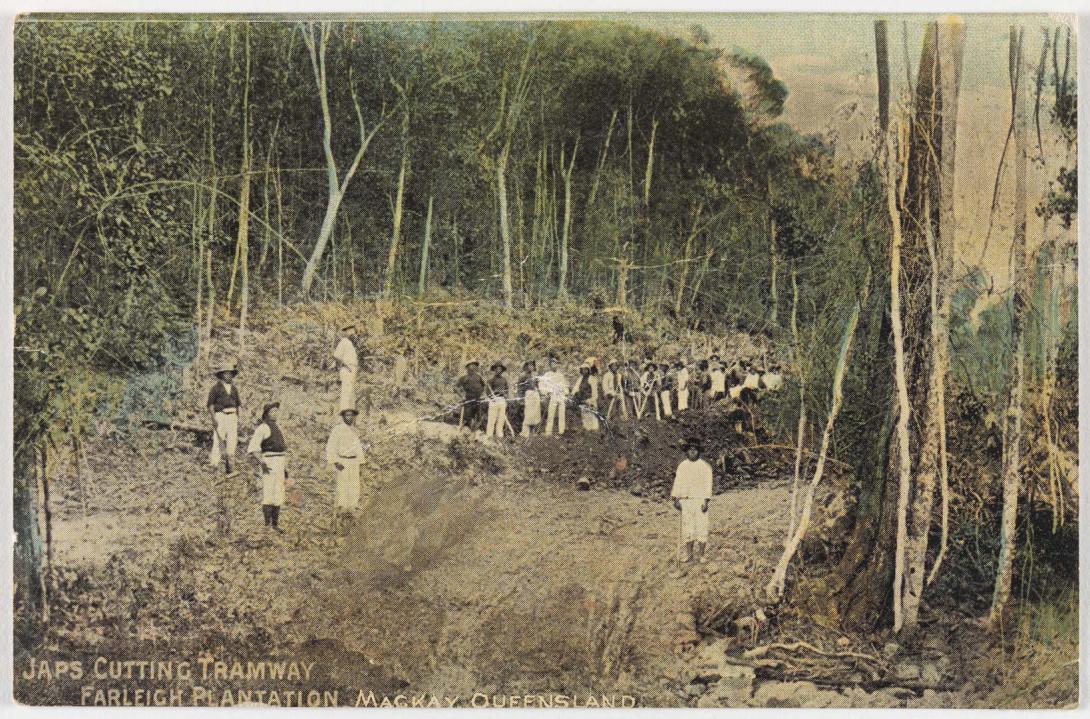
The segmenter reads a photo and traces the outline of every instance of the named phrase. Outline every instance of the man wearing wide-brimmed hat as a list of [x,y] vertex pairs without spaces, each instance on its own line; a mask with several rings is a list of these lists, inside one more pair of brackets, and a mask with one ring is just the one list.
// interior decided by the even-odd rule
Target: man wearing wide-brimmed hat
[[335,512],[337,516],[354,511],[358,506],[361,494],[360,471],[363,455],[363,446],[359,435],[354,425],[358,412],[354,405],[342,405],[340,409],[341,421],[334,426],[327,441],[325,454],[328,468],[335,473]]
[[471,360],[465,363],[466,373],[458,379],[456,385],[462,395],[462,401],[459,411],[459,427],[466,426],[472,431],[480,430],[481,421],[480,407],[484,401],[483,396],[486,389],[484,380],[480,373],[480,362],[476,360]]
[[609,420],[619,404],[622,418],[628,420],[627,404],[623,395],[622,385],[621,362],[615,359],[607,362],[607,369],[602,376],[601,386],[602,392],[602,400],[606,405],[605,419]]
[[233,460],[237,448],[238,436],[238,413],[241,407],[240,395],[233,379],[237,374],[237,366],[232,362],[225,362],[216,367],[215,374],[217,380],[213,385],[208,395],[207,406],[213,422],[212,450],[210,456],[210,465],[217,466],[223,457],[228,478],[235,476]]
[[676,471],[671,493],[674,505],[681,513],[681,541],[683,552],[680,561],[684,564],[692,559],[694,544],[702,564],[706,562],[705,551],[708,538],[708,511],[710,499],[713,493],[713,472],[710,464],[701,458],[703,449],[699,440],[690,440],[681,445],[687,457],[681,461]]
[[287,444],[277,421],[280,403],[275,401],[264,404],[261,422],[257,427],[247,446],[247,452],[259,461],[262,480],[262,509],[265,525],[279,531],[279,520],[280,510],[285,498],[285,485],[287,476],[286,459]]
[[350,321],[342,324],[339,328],[341,337],[332,355],[338,368],[340,384],[339,406],[356,406],[356,381],[358,370],[358,354],[353,340],[356,334],[356,326],[354,322]]
[[563,435],[566,430],[566,405],[568,398],[568,384],[564,375],[559,369],[559,361],[555,354],[550,354],[547,359],[549,370],[540,378],[539,387],[542,393],[547,396],[549,401],[545,423],[544,436],[551,436],[555,424],[557,433]]
[[486,436],[494,436],[501,439],[504,435],[504,429],[507,424],[506,418],[507,402],[509,387],[509,382],[503,374],[507,369],[502,362],[496,361],[489,367],[493,374],[486,383],[488,402]]

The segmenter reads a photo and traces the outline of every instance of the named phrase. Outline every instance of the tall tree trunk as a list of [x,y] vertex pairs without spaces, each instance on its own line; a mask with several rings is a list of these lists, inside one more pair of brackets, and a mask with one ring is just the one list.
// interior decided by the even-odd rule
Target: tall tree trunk
[[37,476],[34,458],[35,450],[32,445],[30,449],[22,448],[13,452],[14,476],[13,513],[15,537],[14,556],[14,598],[24,601],[29,608],[38,612],[40,617],[48,611],[43,568],[43,545],[39,519]]
[[938,31],[940,67],[940,92],[942,106],[940,160],[939,227],[936,249],[938,278],[934,285],[937,306],[933,324],[934,350],[934,367],[932,392],[935,399],[933,422],[938,431],[939,466],[941,498],[941,530],[939,550],[927,579],[929,585],[937,576],[947,549],[949,538],[949,466],[947,450],[947,425],[945,399],[945,388],[950,362],[950,324],[956,232],[955,199],[957,117],[959,104],[960,82],[964,51],[965,25],[958,20],[951,19],[940,23]]
[[317,240],[304,269],[301,285],[304,297],[309,294],[324,252],[333,230],[341,202],[374,136],[385,122],[385,114],[368,133],[353,82],[351,65],[349,71],[349,89],[359,128],[359,146],[352,162],[342,178],[339,174],[332,148],[332,124],[326,78],[326,52],[330,31],[329,23],[321,23],[316,38],[314,23],[308,23],[303,29],[303,37],[308,50],[321,106],[323,121],[323,134],[322,143],[326,164],[327,188],[327,205]]
[[1023,66],[1022,40],[1023,30],[1011,26],[1010,41],[1014,58],[1011,80],[1015,122],[1014,145],[1015,179],[1013,247],[1010,272],[1013,296],[1011,329],[1014,348],[1007,384],[1009,389],[1004,437],[1002,477],[1003,485],[1003,506],[1000,528],[1000,552],[989,620],[994,624],[1000,620],[1010,595],[1017,538],[1017,511],[1021,480],[1020,472],[1025,371],[1025,317],[1029,294],[1029,260],[1026,238],[1027,214],[1026,182],[1028,149],[1027,142],[1027,82]]
[[[843,396],[843,384],[848,358],[857,327],[862,305],[865,299],[855,301],[844,329],[833,376],[831,403],[823,435],[815,472],[808,487],[808,492],[803,504],[799,522],[785,548],[770,580],[766,586],[766,595],[773,601],[778,601],[783,595],[787,570],[794,555],[808,530],[816,489],[823,475],[835,422],[842,404]],[[869,276],[864,284],[865,289],[869,284]]]
[[420,268],[418,284],[418,296],[423,296],[426,290],[429,264],[429,253],[431,240],[433,209],[433,196],[429,194],[423,242],[421,254]]
[[[398,248],[399,249],[403,211],[403,203],[406,173],[408,164],[408,151],[403,142],[403,150],[400,165],[394,206],[393,210],[392,231],[386,270],[386,281],[383,294],[387,297],[392,296],[396,277]],[[407,126],[403,129],[407,132]]]
[[579,139],[577,138],[571,154],[570,162],[566,162],[565,149],[561,146],[560,167],[564,188],[564,212],[561,236],[558,288],[558,295],[562,298],[567,296],[568,289],[567,284],[569,243],[573,209],[572,200],[572,177],[579,147]]
[[[912,474],[920,469],[920,451],[933,418],[929,416],[930,368],[935,359],[931,337],[932,309],[930,294],[932,267],[928,251],[927,231],[938,232],[938,227],[923,228],[928,208],[940,206],[941,115],[934,108],[941,107],[936,69],[937,29],[932,22],[926,28],[911,117],[896,124],[899,143],[887,132],[885,154],[887,209],[893,236],[890,245],[890,274],[882,281],[888,289],[886,312],[876,305],[867,323],[873,355],[864,375],[868,379],[857,389],[869,402],[884,401],[885,410],[879,433],[858,437],[864,448],[857,472],[860,489],[851,535],[830,588],[832,601],[847,627],[872,629],[892,617],[897,632],[905,626],[904,599],[911,594],[911,569],[909,539],[925,532],[931,517],[916,521],[934,493],[934,483],[919,485]],[[888,67],[879,66],[879,97],[888,102]],[[877,21],[876,46],[884,46],[885,22]],[[918,606],[918,593],[909,599],[910,609]],[[879,123],[889,112],[879,105]]]
[[506,168],[508,151],[506,148],[501,154],[502,160],[497,164],[496,177],[496,184],[500,231],[502,246],[502,278],[505,307],[509,309],[513,308],[513,277],[511,259],[511,233],[509,224],[506,179]]

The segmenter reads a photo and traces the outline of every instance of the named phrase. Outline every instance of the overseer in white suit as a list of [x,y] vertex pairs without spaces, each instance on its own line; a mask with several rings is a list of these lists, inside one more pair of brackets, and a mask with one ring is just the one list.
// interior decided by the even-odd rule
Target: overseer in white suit
[[340,413],[342,421],[332,429],[326,445],[326,460],[328,468],[335,473],[335,507],[338,512],[352,512],[358,507],[361,493],[360,470],[363,454],[363,446],[354,424],[358,411],[353,407],[343,407]]
[[710,464],[700,457],[702,449],[698,442],[690,441],[685,444],[686,459],[681,462],[677,468],[671,494],[675,507],[681,511],[681,541],[684,547],[682,564],[691,560],[695,543],[701,564],[706,562],[705,551],[709,530],[708,509],[713,490],[713,472]]

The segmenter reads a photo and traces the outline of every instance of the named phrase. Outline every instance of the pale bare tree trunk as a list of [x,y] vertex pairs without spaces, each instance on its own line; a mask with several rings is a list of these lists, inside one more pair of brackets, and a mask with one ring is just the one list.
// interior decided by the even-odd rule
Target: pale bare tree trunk
[[941,532],[939,550],[927,579],[928,585],[936,578],[946,553],[949,539],[949,465],[947,449],[947,427],[945,399],[945,385],[950,363],[950,323],[956,230],[955,197],[957,119],[959,103],[960,80],[964,51],[965,27],[959,20],[950,19],[940,23],[938,31],[940,73],[940,90],[942,101],[942,136],[940,158],[940,185],[939,234],[937,240],[937,270],[939,276],[935,290],[938,308],[933,320],[935,345],[933,366],[935,370],[933,386],[938,434],[941,504]]
[[423,243],[421,257],[420,270],[418,284],[418,295],[423,296],[426,289],[429,261],[428,257],[430,248],[431,240],[433,209],[433,197],[429,195]]
[[572,177],[579,147],[579,139],[577,138],[572,151],[570,162],[566,162],[564,146],[561,147],[560,166],[564,188],[564,212],[561,236],[559,269],[558,278],[558,294],[561,298],[566,297],[568,292],[567,279],[569,260],[569,243],[573,209],[572,204]]
[[612,136],[618,115],[618,109],[614,108],[603,144],[590,189],[588,193],[587,206],[588,209],[594,205],[600,183],[601,175],[605,165]]
[[249,152],[247,152],[244,161],[244,170],[242,174],[242,186],[240,194],[240,216],[237,243],[241,276],[240,293],[240,317],[238,335],[238,353],[241,358],[245,348],[245,338],[248,315],[249,294],[248,254],[250,189]]
[[[824,430],[820,449],[814,475],[811,479],[803,506],[798,525],[786,545],[772,577],[766,586],[766,594],[771,601],[778,601],[782,596],[786,580],[786,575],[790,562],[806,534],[809,526],[816,489],[823,475],[836,418],[842,405],[843,393],[843,381],[846,370],[849,353],[856,329],[864,298],[856,300],[844,329],[833,377],[831,405]],[[869,273],[863,287],[868,287],[870,281]]]
[[[403,210],[403,203],[405,184],[405,179],[408,163],[408,151],[403,142],[403,150],[401,159],[393,213],[391,242],[389,248],[386,272],[386,281],[383,294],[387,297],[392,296],[397,266],[397,257],[400,241]],[[407,131],[407,127],[403,129]]]
[[792,263],[791,272],[792,288],[793,292],[791,318],[790,320],[793,345],[793,369],[800,383],[799,394],[799,418],[797,428],[796,451],[794,467],[788,532],[785,537],[785,548],[789,546],[794,535],[797,520],[798,494],[802,479],[802,469],[804,450],[804,444],[807,422],[805,394],[806,390],[806,374],[802,366],[802,350],[797,321],[797,313],[799,296],[796,267]]
[[[779,260],[779,252],[777,242],[777,225],[775,217],[770,217],[770,231],[769,235],[770,247],[771,274],[770,287],[771,305],[770,322],[773,326],[778,324],[779,295],[778,288]],[[771,195],[771,178],[769,178],[770,192]]]
[[497,196],[499,208],[499,219],[502,244],[502,276],[505,308],[513,308],[513,277],[511,259],[511,234],[508,217],[508,209],[506,179],[506,166],[508,154],[507,148],[501,153],[502,161],[498,164],[496,176],[497,182]]
[[1021,480],[1020,472],[1025,371],[1025,312],[1029,297],[1029,273],[1026,234],[1027,214],[1026,182],[1028,149],[1027,142],[1027,89],[1029,84],[1024,77],[1022,46],[1023,31],[1012,26],[1010,32],[1014,61],[1011,80],[1015,107],[1014,155],[1015,169],[1014,226],[1011,267],[1012,303],[1012,337],[1015,344],[1008,384],[1009,392],[1003,450],[1003,506],[1000,529],[1000,551],[989,621],[995,624],[1000,620],[1010,594],[1016,550],[1017,511]]
[[[903,205],[908,173],[908,133],[903,121],[898,123],[899,143],[895,143],[892,133],[887,133],[884,160],[886,180],[887,209],[890,217],[892,230],[890,283],[891,289],[890,309],[895,351],[895,376],[898,403],[897,432],[899,484],[893,597],[894,601],[894,631],[899,632],[903,624],[902,602],[907,538],[907,514],[912,481],[909,436],[910,405],[908,391],[900,290],[902,231],[902,221],[899,207]],[[902,156],[898,157],[898,145]]]
[[649,207],[650,195],[653,173],[654,147],[658,123],[658,119],[653,119],[651,134],[648,145],[648,152],[647,163],[645,173],[643,201],[644,207]]
[[206,306],[205,322],[201,344],[203,362],[207,364],[209,357],[216,302],[216,292],[213,277],[213,261],[215,230],[215,220],[217,204],[217,190],[218,178],[213,176],[211,186],[207,228],[208,234],[206,260],[206,284],[208,296]]
[[320,23],[317,38],[313,22],[302,28],[305,43],[308,49],[321,105],[323,121],[323,151],[325,156],[328,194],[326,210],[316,243],[305,267],[302,280],[302,291],[305,297],[309,293],[327,244],[332,233],[341,202],[373,138],[385,121],[384,114],[368,134],[354,85],[351,66],[349,70],[349,88],[359,127],[359,146],[352,162],[342,178],[339,174],[332,148],[332,121],[329,104],[326,77],[326,52],[330,31],[328,22]]

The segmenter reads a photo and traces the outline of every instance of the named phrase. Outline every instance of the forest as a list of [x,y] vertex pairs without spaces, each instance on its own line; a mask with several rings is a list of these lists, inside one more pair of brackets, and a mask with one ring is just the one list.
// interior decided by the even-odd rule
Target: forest
[[[878,98],[861,153],[848,151],[833,133],[802,134],[782,118],[790,89],[764,58],[741,48],[721,49],[699,23],[682,36],[622,22],[593,20],[265,21],[229,16],[126,19],[45,16],[21,19],[15,30],[15,478],[17,645],[30,648],[49,630],[48,606],[63,592],[63,572],[52,569],[50,493],[66,490],[70,469],[144,419],[183,405],[181,375],[201,377],[219,355],[262,357],[274,321],[293,342],[289,319],[373,311],[418,333],[426,308],[466,307],[468,327],[487,317],[523,333],[567,333],[567,321],[592,326],[608,312],[641,331],[649,345],[700,335],[747,336],[787,368],[788,388],[765,409],[771,441],[787,448],[783,478],[791,501],[768,573],[751,581],[767,614],[813,613],[838,630],[908,644],[936,631],[937,615],[964,614],[985,637],[1033,626],[1046,610],[1077,621],[1078,513],[1076,190],[1076,68],[1071,27],[1027,22],[1009,29],[1009,64],[997,77],[1009,87],[1009,127],[988,185],[987,243],[1009,258],[1007,282],[998,284],[976,248],[958,247],[968,220],[955,216],[960,83],[972,22],[910,20],[924,27],[922,46],[906,55],[908,92],[895,89],[889,59],[901,42],[901,23],[878,20],[859,44],[874,52]],[[847,508],[819,550],[813,544],[819,497],[842,494]],[[459,353],[454,336],[428,356],[440,364]]]

